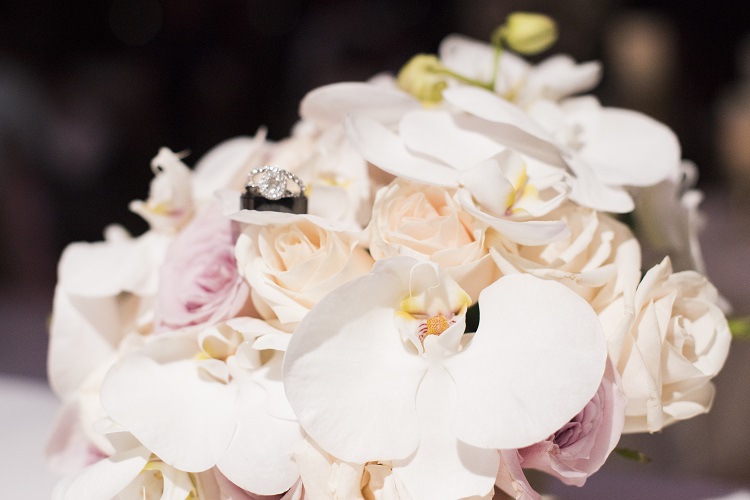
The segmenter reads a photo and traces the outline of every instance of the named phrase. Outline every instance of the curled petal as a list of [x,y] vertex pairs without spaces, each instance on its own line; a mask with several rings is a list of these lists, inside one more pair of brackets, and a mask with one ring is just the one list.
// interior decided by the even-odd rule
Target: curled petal
[[392,174],[420,182],[447,187],[453,187],[458,184],[457,180],[458,172],[447,165],[416,156],[409,152],[399,137],[381,124],[364,116],[353,115],[348,117],[345,126],[350,138],[364,158],[378,167]]

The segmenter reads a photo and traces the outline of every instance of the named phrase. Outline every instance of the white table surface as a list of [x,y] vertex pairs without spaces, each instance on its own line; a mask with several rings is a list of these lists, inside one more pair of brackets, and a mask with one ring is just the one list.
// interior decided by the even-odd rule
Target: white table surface
[[43,381],[20,377],[0,376],[0,476],[2,483],[0,498],[12,500],[38,500],[48,499],[57,479],[47,468],[44,458],[44,451],[60,402]]

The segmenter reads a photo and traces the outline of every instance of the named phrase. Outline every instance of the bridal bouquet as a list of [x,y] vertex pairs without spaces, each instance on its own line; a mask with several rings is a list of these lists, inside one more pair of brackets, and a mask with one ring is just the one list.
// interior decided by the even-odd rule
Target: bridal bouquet
[[71,500],[117,498],[205,499],[442,499],[540,496],[526,479],[525,470],[538,469],[578,487],[603,464],[623,433],[649,432],[708,411],[715,393],[711,382],[727,356],[731,336],[714,287],[696,270],[673,271],[669,258],[642,272],[639,241],[617,215],[636,211],[638,218],[679,236],[698,269],[696,194],[685,181],[692,167],[681,159],[680,145],[671,129],[637,112],[603,106],[588,92],[600,78],[600,64],[555,55],[533,66],[520,56],[545,49],[555,39],[556,25],[543,15],[512,14],[488,44],[458,36],[447,36],[436,55],[417,55],[395,76],[380,75],[367,82],[337,83],[313,90],[300,102],[300,119],[289,138],[274,144],[260,133],[223,142],[189,169],[182,155],[163,148],[150,163],[155,176],[147,199],[130,205],[151,227],[135,238],[118,226],[107,227],[103,242],[70,244],[61,257],[51,325],[49,377],[63,404],[48,450],[51,465],[66,474],[53,497]]

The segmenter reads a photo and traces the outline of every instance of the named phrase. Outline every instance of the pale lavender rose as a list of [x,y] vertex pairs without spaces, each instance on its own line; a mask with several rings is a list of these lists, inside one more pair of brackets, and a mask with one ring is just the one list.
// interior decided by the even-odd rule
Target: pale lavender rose
[[602,382],[597,392],[588,404],[572,419],[559,430],[542,442],[518,450],[522,467],[541,470],[559,478],[562,482],[569,485],[582,486],[588,477],[600,468],[616,445],[622,433],[624,423],[626,400],[619,386],[619,377],[610,362],[608,362]]
[[239,275],[234,255],[234,238],[230,220],[223,217],[218,206],[212,206],[196,218],[179,234],[170,247],[162,270],[155,313],[155,322],[157,331],[180,328],[195,325],[216,323],[237,316],[248,304],[250,287]]

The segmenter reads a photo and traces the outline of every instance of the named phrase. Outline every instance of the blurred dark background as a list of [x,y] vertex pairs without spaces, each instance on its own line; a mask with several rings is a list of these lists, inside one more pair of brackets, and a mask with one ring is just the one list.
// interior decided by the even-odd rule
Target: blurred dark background
[[[567,52],[580,61],[599,59],[604,62],[605,76],[596,93],[605,105],[637,108],[670,125],[682,139],[683,155],[699,164],[707,220],[703,238],[708,274],[740,314],[750,314],[750,31],[750,1],[611,0],[442,0],[110,0],[95,2],[55,2],[39,0],[6,0],[0,7],[0,373],[41,378],[45,377],[46,322],[51,306],[56,261],[65,245],[74,240],[100,240],[104,226],[118,221],[135,234],[143,231],[146,225],[126,208],[130,200],[146,196],[151,175],[149,162],[160,146],[191,151],[189,165],[220,141],[238,135],[251,135],[265,125],[272,140],[285,137],[296,119],[298,101],[313,87],[336,81],[365,79],[381,71],[395,72],[416,52],[435,52],[442,37],[455,31],[483,40],[513,10],[543,11],[559,22],[560,40],[550,53]],[[738,446],[721,431],[726,422],[747,421],[750,413],[738,413],[737,398],[744,398],[744,409],[750,409],[750,349],[739,343],[718,381],[732,387],[718,391],[730,420],[696,419],[711,448]],[[713,454],[680,462],[682,472],[697,471],[742,480],[750,462],[726,460],[717,465]],[[750,450],[750,434],[740,442]]]

